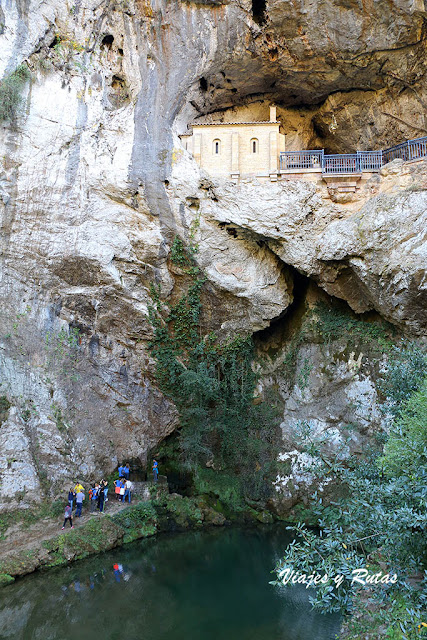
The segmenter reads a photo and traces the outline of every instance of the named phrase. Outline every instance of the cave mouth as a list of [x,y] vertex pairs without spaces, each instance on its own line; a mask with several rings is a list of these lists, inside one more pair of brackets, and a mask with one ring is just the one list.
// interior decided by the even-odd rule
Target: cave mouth
[[[265,0],[251,0],[251,3],[239,3],[238,11],[243,10],[239,36],[246,47],[235,47],[233,39],[223,39],[218,47],[212,50],[205,63],[196,65],[176,106],[173,117],[181,134],[184,128],[201,117],[219,114],[260,101],[272,102],[282,109],[314,110],[310,136],[300,140],[297,113],[289,129],[298,147],[289,150],[317,149],[322,148],[333,154],[387,148],[424,133],[423,85],[421,72],[424,59],[421,39],[393,49],[372,48],[368,54],[361,41],[348,34],[354,56],[348,56],[347,45],[335,44],[325,48],[318,40],[316,28],[307,16],[296,22],[283,20],[279,8]],[[406,80],[390,73],[398,61],[401,68],[416,67],[417,71],[408,75]],[[227,20],[234,20],[234,13],[226,10],[223,17],[227,29]],[[247,122],[254,121],[246,109]],[[408,117],[402,119],[402,111],[408,112]],[[412,121],[414,113],[418,121]]]
[[266,21],[266,0],[252,0],[252,15],[254,20],[258,25],[262,26]]
[[52,41],[49,45],[49,48],[52,49],[59,45],[61,40],[59,36],[57,35],[55,35]]
[[130,469],[130,476],[132,481],[137,482],[143,482],[147,480],[149,476],[149,472],[147,464],[144,461],[137,457],[126,457],[126,459],[122,462],[123,466],[127,463],[129,463]]
[[101,43],[101,47],[104,47],[110,50],[114,41],[114,36],[110,34],[106,34],[103,38]]
[[333,322],[335,317],[337,318],[336,325],[337,337],[340,331],[347,331],[343,322],[343,318],[348,318],[348,326],[350,331],[354,321],[364,323],[365,327],[369,325],[379,325],[392,338],[396,336],[398,330],[381,316],[378,312],[373,310],[361,313],[355,312],[350,306],[347,301],[330,295],[323,289],[317,285],[315,281],[299,272],[291,266],[287,265],[293,279],[293,301],[284,311],[271,320],[267,327],[253,333],[253,339],[256,351],[259,356],[273,359],[284,349],[284,345],[291,343],[301,330],[308,315],[313,310],[317,310],[317,305],[321,305],[320,312],[322,308],[329,310]]
[[[160,474],[167,477],[168,488],[170,493],[174,493],[188,497],[194,495],[194,473],[183,466],[180,454],[180,427],[166,437],[152,450],[148,452],[147,460],[156,459],[159,465]],[[151,478],[151,469],[147,468],[147,478]]]
[[316,295],[323,296],[327,295],[314,284],[312,280],[292,267],[288,266],[292,276],[293,286],[293,301],[283,312],[271,320],[269,325],[263,329],[254,332],[253,339],[257,352],[268,352],[269,355],[273,355],[280,347],[284,342],[288,341],[300,326],[308,308],[307,298],[309,289],[316,289]]

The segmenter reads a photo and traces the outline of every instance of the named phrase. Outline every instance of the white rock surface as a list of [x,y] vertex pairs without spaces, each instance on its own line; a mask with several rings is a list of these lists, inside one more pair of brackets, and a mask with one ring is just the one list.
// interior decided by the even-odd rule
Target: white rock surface
[[[287,96],[290,140],[321,145],[320,130],[328,129],[332,99],[339,90],[350,103],[354,87],[381,103],[374,89],[387,94],[391,71],[401,73],[419,92],[422,12],[418,4],[401,2],[395,11],[380,2],[373,16],[345,6],[345,23],[353,25],[349,30],[334,30],[330,7],[320,0],[307,10],[296,4],[290,16],[283,0],[269,0],[270,20],[264,31],[251,19],[251,2],[233,0],[221,7],[162,0],[115,3],[115,9],[96,0],[1,2],[0,8],[0,78],[26,60],[34,77],[22,90],[23,103],[15,121],[0,123],[0,394],[6,394],[13,405],[0,429],[0,508],[8,505],[5,498],[25,492],[26,499],[37,499],[46,483],[56,492],[78,473],[90,478],[106,474],[127,458],[139,465],[178,424],[176,409],[155,385],[155,364],[147,347],[153,333],[148,319],[151,283],[160,284],[166,303],[176,295],[180,274],[167,258],[175,235],[187,242],[192,234],[199,247],[197,259],[207,277],[205,330],[247,334],[261,330],[289,310],[294,299],[294,270],[313,279],[325,291],[348,302],[356,312],[373,309],[405,331],[421,335],[426,329],[426,164],[391,163],[349,204],[332,204],[326,187],[303,181],[270,183],[220,181],[201,174],[194,160],[182,149],[178,136],[195,116],[234,106],[212,117],[247,117],[256,98],[259,118],[270,100]],[[283,445],[295,450],[289,437],[294,420],[317,420],[338,446],[344,425],[354,420],[362,430],[351,445],[356,450],[364,436],[381,427],[372,377],[360,370],[356,360],[321,362],[326,373],[311,372],[305,390],[296,383],[290,391],[279,374],[276,379],[284,402]],[[392,85],[387,104],[398,116],[418,120],[413,101],[394,96]],[[298,376],[306,359],[322,361],[314,346],[307,345],[298,356]],[[370,64],[348,63],[348,51],[356,59],[365,56],[369,42]],[[77,346],[60,338],[71,329],[78,332]],[[362,134],[370,141],[373,135],[367,123]],[[324,16],[318,26],[312,23],[312,14]],[[114,37],[110,46],[102,40],[106,33]],[[391,135],[389,123],[377,135]],[[315,108],[330,93],[327,105]],[[302,110],[291,105],[307,102]]]

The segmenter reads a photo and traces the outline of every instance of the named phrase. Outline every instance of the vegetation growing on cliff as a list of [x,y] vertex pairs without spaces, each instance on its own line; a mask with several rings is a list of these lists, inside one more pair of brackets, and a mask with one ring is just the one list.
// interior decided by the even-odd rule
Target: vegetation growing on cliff
[[[372,319],[360,318],[342,303],[327,304],[324,300],[320,300],[305,313],[300,327],[295,332],[290,340],[280,366],[280,371],[289,384],[294,384],[300,348],[305,343],[315,342],[327,346],[340,339],[344,340],[347,346],[346,350],[365,351],[371,354],[377,359],[382,354],[392,355],[395,342],[395,328],[389,323],[378,318]],[[302,390],[306,387],[312,366],[307,359],[300,373],[300,379],[296,381]]]
[[163,391],[173,399],[180,413],[180,454],[183,465],[192,471],[200,490],[213,493],[236,510],[242,498],[254,501],[267,499],[270,489],[268,478],[275,456],[274,442],[276,422],[274,408],[264,403],[254,404],[254,394],[257,378],[253,367],[254,351],[252,339],[242,335],[221,343],[213,333],[203,337],[200,324],[202,309],[201,297],[204,277],[193,258],[197,248],[192,245],[187,250],[177,237],[172,247],[171,259],[186,275],[188,283],[186,292],[168,310],[161,300],[160,291],[152,286],[152,303],[150,317],[155,333],[151,348],[157,360],[157,378]]
[[6,396],[2,395],[1,397],[0,395],[0,426],[7,419],[8,413],[11,406],[11,404],[8,400]]
[[30,77],[30,71],[26,65],[20,65],[14,72],[4,78],[0,83],[0,121],[11,119],[15,116],[18,108],[22,101],[21,95],[22,89],[25,83]]
[[[291,567],[306,574],[316,572],[330,576],[330,580],[317,588],[312,600],[313,605],[323,611],[339,611],[347,614],[354,610],[354,597],[361,584],[351,582],[352,570],[366,566],[370,572],[397,573],[398,584],[372,588],[369,597],[375,600],[377,611],[389,613],[386,637],[407,639],[418,638],[426,631],[422,614],[427,602],[427,575],[415,588],[408,583],[407,576],[427,569],[427,376],[427,357],[412,346],[408,349],[395,349],[389,359],[388,371],[383,383],[383,390],[387,398],[387,407],[393,409],[394,421],[384,449],[372,450],[361,459],[356,458],[334,467],[333,474],[345,489],[344,497],[326,505],[318,494],[312,495],[312,509],[317,518],[320,536],[300,523],[293,528],[298,537],[287,550],[281,568]],[[319,454],[316,464],[316,473],[327,481],[331,473],[331,465],[323,465]],[[348,638],[361,637],[361,622],[359,618]],[[332,582],[332,577],[343,574],[345,581],[338,587]],[[386,616],[378,615],[377,624],[384,624]],[[316,437],[314,433],[310,440],[311,454]],[[377,627],[371,635],[363,637],[378,638]]]

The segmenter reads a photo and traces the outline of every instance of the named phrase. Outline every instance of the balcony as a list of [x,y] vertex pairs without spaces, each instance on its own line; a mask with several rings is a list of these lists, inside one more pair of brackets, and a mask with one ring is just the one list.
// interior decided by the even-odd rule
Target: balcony
[[324,175],[332,176],[347,175],[359,175],[363,172],[378,172],[383,165],[397,158],[407,161],[416,160],[427,157],[427,137],[407,141],[389,149],[376,151],[359,151],[354,154],[325,154],[323,150],[313,150],[281,152],[279,165],[281,173],[320,172]]

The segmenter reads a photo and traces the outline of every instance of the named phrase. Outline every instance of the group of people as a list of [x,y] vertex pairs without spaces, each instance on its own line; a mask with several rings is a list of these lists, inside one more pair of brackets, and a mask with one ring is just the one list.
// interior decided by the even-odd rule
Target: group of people
[[[71,528],[74,528],[72,519],[73,515],[73,509],[75,503],[75,517],[81,517],[83,504],[85,498],[84,487],[78,480],[74,488],[70,487],[68,495],[68,503],[65,509],[64,516],[64,521],[62,529],[65,529],[67,521],[70,523]],[[101,513],[104,511],[104,506],[108,499],[108,483],[103,479],[98,483],[93,483],[88,492],[90,513],[93,513],[97,507]]]
[[127,464],[119,466],[118,470],[119,478],[115,480],[114,484],[115,486],[115,492],[117,499],[122,502],[125,502],[127,496],[129,504],[131,501],[131,495],[133,488],[133,486],[130,480],[130,468],[129,463],[125,463]]
[[70,523],[71,528],[74,528],[72,519],[72,515],[74,506],[74,501],[76,507],[75,516],[80,517],[81,515],[83,502],[85,497],[84,488],[78,480],[74,488],[70,487],[68,495],[68,503],[65,509],[64,516],[64,522],[62,528],[63,530],[65,528],[67,521]]
[[[85,499],[84,486],[78,481],[74,488],[70,488],[68,495],[68,503],[65,509],[64,518],[62,529],[64,529],[68,520],[72,529],[74,528],[72,518],[74,503],[76,507],[75,514],[76,517],[81,517],[82,513],[83,502]],[[130,466],[127,462],[125,465],[120,465],[118,469],[119,478],[114,483],[116,496],[118,500],[124,503],[127,497],[130,504],[133,487],[130,477]],[[102,513],[108,500],[108,483],[103,479],[98,483],[93,483],[88,493],[90,513],[93,513],[97,509]],[[152,469],[154,482],[158,482],[158,463],[154,458]]]
[[101,513],[104,511],[104,506],[107,501],[108,503],[108,483],[103,479],[98,483],[94,483],[89,490],[90,512],[93,513],[97,507]]

